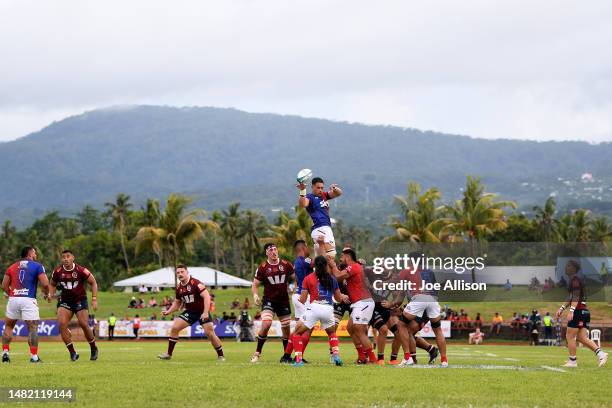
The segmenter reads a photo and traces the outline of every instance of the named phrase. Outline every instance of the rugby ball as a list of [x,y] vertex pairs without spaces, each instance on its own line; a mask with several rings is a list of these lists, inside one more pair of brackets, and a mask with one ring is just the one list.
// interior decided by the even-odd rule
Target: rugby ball
[[310,179],[311,179],[312,175],[312,170],[308,169],[303,169],[299,171],[297,175],[297,182],[300,183],[304,183]]

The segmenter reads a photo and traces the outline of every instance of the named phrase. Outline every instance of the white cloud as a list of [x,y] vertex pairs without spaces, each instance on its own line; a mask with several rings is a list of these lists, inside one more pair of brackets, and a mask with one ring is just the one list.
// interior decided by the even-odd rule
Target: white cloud
[[529,2],[445,1],[424,3],[347,1],[263,1],[203,2],[129,1],[84,2],[75,0],[51,2],[3,1],[0,5],[0,77],[0,139],[16,138],[69,114],[100,106],[142,103],[185,105],[233,106],[251,111],[289,113],[359,122],[391,124],[485,137],[548,139],[612,140],[612,53],[607,51],[612,41],[612,9],[606,0],[578,4],[568,1]]

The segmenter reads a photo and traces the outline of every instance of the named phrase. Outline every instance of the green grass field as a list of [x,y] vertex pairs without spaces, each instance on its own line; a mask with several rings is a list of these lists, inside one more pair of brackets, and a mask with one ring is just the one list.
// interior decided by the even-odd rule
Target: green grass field
[[[485,322],[490,322],[495,312],[500,312],[506,321],[510,320],[513,312],[526,313],[530,312],[532,308],[536,308],[543,313],[547,311],[554,313],[562,302],[542,299],[538,299],[535,295],[531,293],[531,301],[526,288],[517,287],[514,292],[504,292],[499,294],[500,300],[488,300],[476,302],[440,302],[442,306],[446,303],[455,310],[465,309],[471,318],[475,317],[476,313],[480,312]],[[107,318],[112,311],[119,319],[127,316],[131,318],[137,313],[142,318],[148,319],[152,313],[156,313],[159,319],[161,308],[128,309],[127,305],[132,296],[140,297],[138,293],[111,292],[100,292],[98,298],[99,310],[95,313],[99,320]],[[237,289],[217,289],[211,292],[215,293],[216,313],[220,315],[223,311],[230,312],[231,302],[236,298],[242,303],[246,297],[251,297],[250,288],[241,288]],[[589,308],[593,319],[612,319],[612,304],[608,302],[589,302]],[[48,304],[39,294],[39,304],[42,318],[56,318],[56,303]],[[163,296],[174,296],[174,291],[167,289],[154,295],[160,304]],[[2,297],[0,301],[0,310],[5,310],[6,298]],[[143,297],[146,303],[153,294],[148,294]],[[255,313],[253,306],[250,313]],[[606,297],[612,298],[612,294]]]
[[[37,366],[29,363],[26,342],[13,343],[11,353],[12,363],[0,365],[0,383],[2,387],[76,387],[77,401],[70,406],[97,407],[128,407],[145,405],[149,408],[184,406],[241,407],[294,407],[322,406],[339,407],[368,406],[386,407],[439,406],[556,406],[603,407],[612,405],[612,362],[606,367],[598,368],[593,353],[583,348],[578,351],[579,369],[558,369],[567,357],[566,349],[561,347],[495,346],[453,345],[449,347],[450,368],[424,366],[402,369],[392,366],[357,366],[350,363],[355,357],[354,349],[347,343],[341,343],[341,354],[346,363],[342,368],[328,364],[326,343],[312,341],[305,354],[311,363],[301,368],[278,364],[282,343],[273,340],[266,343],[261,363],[251,364],[249,358],[254,349],[255,343],[237,343],[227,340],[225,344],[226,362],[217,364],[215,353],[209,343],[202,341],[181,341],[177,346],[173,361],[160,361],[155,356],[165,350],[166,342],[130,341],[100,342],[100,359],[94,363],[88,360],[88,347],[86,343],[77,344],[82,360],[72,363],[65,348],[60,342],[41,343],[40,355],[45,362]],[[421,364],[427,356],[419,354]],[[34,403],[17,406],[41,406]]]

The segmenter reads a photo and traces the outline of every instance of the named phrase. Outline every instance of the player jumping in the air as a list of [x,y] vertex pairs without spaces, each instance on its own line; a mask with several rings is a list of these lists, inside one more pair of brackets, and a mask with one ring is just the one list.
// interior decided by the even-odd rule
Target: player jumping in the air
[[167,352],[157,356],[163,360],[170,360],[179,337],[180,331],[192,325],[197,322],[199,322],[215,350],[219,361],[225,361],[222,344],[215,332],[210,313],[211,297],[205,285],[197,279],[190,276],[185,265],[177,265],[175,272],[178,279],[178,283],[176,288],[175,299],[170,308],[162,312],[163,317],[169,315],[183,306],[185,311],[174,320],[169,339]]
[[556,317],[560,318],[568,306],[570,311],[568,318],[566,337],[569,354],[569,359],[562,367],[577,367],[576,353],[577,341],[581,343],[593,351],[597,357],[599,362],[599,367],[605,366],[608,358],[608,353],[603,352],[587,335],[590,319],[590,313],[586,305],[586,295],[584,283],[579,277],[578,274],[580,267],[579,263],[574,260],[569,260],[566,265],[565,272],[569,278],[569,282],[568,287],[569,293],[567,301],[562,305],[556,313]]
[[92,309],[97,311],[97,295],[98,289],[96,281],[92,273],[86,268],[74,262],[75,258],[71,250],[64,250],[61,255],[61,265],[54,269],[51,277],[49,302],[55,296],[56,288],[59,285],[61,291],[57,306],[57,317],[61,336],[69,352],[72,361],[78,360],[79,356],[74,347],[71,334],[68,325],[72,317],[76,314],[78,322],[90,346],[90,360],[98,360],[98,350],[93,332],[88,323],[89,314],[86,288],[86,284],[90,283],[92,294]]
[[307,194],[306,187],[303,183],[298,184],[299,194],[298,205],[307,210],[313,222],[311,232],[311,236],[316,249],[318,245],[318,237],[323,234],[324,238],[326,255],[331,256],[336,256],[336,250],[335,241],[331,227],[331,220],[329,214],[329,205],[328,200],[339,197],[343,192],[338,185],[332,184],[329,191],[325,191],[324,181],[319,177],[312,178],[312,192]]
[[[292,296],[292,301],[294,308],[294,317],[296,322],[303,320],[306,309],[309,305],[308,295],[305,302],[300,301],[302,289],[302,285],[304,278],[312,272],[311,260],[309,257],[309,248],[304,240],[296,240],[293,247],[296,258],[294,262],[294,267],[296,283],[296,287],[295,292]],[[291,355],[294,349],[293,342],[293,337],[296,333],[291,333],[288,343],[285,349],[285,353],[280,361],[283,363],[288,363],[292,362]],[[310,341],[310,331],[307,331],[302,334],[304,347]]]
[[373,352],[373,348],[368,336],[368,326],[373,314],[375,304],[370,293],[365,285],[362,267],[357,261],[357,257],[355,251],[351,248],[344,248],[341,257],[341,262],[347,265],[345,269],[339,270],[330,255],[329,262],[335,277],[340,281],[346,280],[348,295],[351,302],[351,307],[350,318],[348,324],[348,329],[358,354],[358,364],[376,363],[377,359]]
[[325,256],[317,256],[315,259],[315,271],[306,277],[303,282],[303,288],[300,297],[300,302],[305,303],[309,295],[310,297],[310,303],[306,308],[306,312],[304,318],[298,322],[293,339],[296,356],[294,365],[299,366],[304,364],[302,360],[303,345],[302,336],[306,333],[313,329],[319,320],[321,329],[325,330],[329,338],[329,344],[332,351],[332,360],[337,366],[341,366],[342,362],[339,356],[339,341],[335,329],[334,311],[332,306],[334,298],[337,302],[348,303],[349,301],[348,296],[341,294],[337,281],[329,272],[328,262]]
[[38,332],[39,310],[36,298],[37,285],[41,285],[44,297],[48,298],[49,284],[43,265],[35,261],[37,257],[36,249],[32,247],[24,247],[21,252],[21,259],[10,266],[7,270],[2,282],[2,288],[9,298],[7,303],[5,325],[2,337],[2,363],[10,363],[9,350],[14,327],[18,320],[24,320],[28,328],[28,340],[31,356],[30,362],[35,363],[42,362],[38,356]]
[[[255,274],[252,286],[252,293],[255,304],[263,306],[261,315],[262,323],[261,328],[258,334],[256,351],[251,358],[252,363],[258,362],[275,313],[281,324],[283,347],[283,351],[287,348],[290,331],[290,325],[291,311],[288,293],[288,287],[289,281],[294,279],[294,269],[291,263],[279,258],[277,246],[271,243],[266,243],[264,248],[267,258],[258,268]],[[259,298],[258,290],[260,285],[264,286],[263,300]]]

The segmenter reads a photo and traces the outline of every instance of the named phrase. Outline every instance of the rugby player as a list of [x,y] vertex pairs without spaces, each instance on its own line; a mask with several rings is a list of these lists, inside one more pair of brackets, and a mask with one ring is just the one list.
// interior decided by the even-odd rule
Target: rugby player
[[387,340],[387,336],[389,331],[388,323],[391,317],[391,308],[383,306],[383,302],[387,301],[392,291],[385,289],[375,289],[375,281],[388,282],[394,278],[391,270],[387,270],[380,274],[374,273],[373,267],[364,267],[364,273],[366,278],[364,282],[369,291],[372,295],[375,305],[373,313],[369,325],[377,331],[376,341],[377,357],[377,364],[381,365],[385,365],[384,353]]
[[[302,287],[302,283],[305,277],[312,272],[311,260],[309,257],[309,249],[304,240],[295,240],[293,247],[296,258],[294,262],[294,268],[296,284],[296,289],[292,296],[292,301],[294,308],[294,318],[296,323],[303,319],[306,309],[309,305],[308,296],[305,302],[300,302]],[[292,362],[291,355],[293,351],[293,338],[295,332],[289,336],[288,343],[285,349],[285,353],[279,362],[286,363]],[[302,340],[304,350],[310,339],[310,330],[303,333]]]
[[170,360],[179,337],[180,331],[192,325],[197,322],[202,326],[207,337],[210,341],[217,354],[218,361],[225,361],[222,344],[215,332],[210,313],[211,300],[211,296],[206,287],[202,282],[197,279],[190,276],[186,265],[178,265],[175,270],[178,281],[175,293],[175,299],[171,306],[166,310],[162,310],[162,316],[166,316],[171,314],[182,306],[184,307],[183,313],[174,319],[171,334],[168,340],[168,345],[167,352],[159,355],[158,358],[165,360]]
[[2,363],[10,363],[9,351],[14,327],[18,320],[24,320],[28,329],[28,341],[31,356],[30,362],[40,364],[41,360],[38,356],[38,322],[40,318],[39,309],[36,298],[37,287],[40,283],[44,297],[48,299],[49,287],[49,282],[42,264],[36,262],[37,253],[35,248],[28,246],[21,250],[21,259],[10,266],[7,270],[2,282],[3,291],[9,296],[6,308],[5,326],[2,337]]
[[77,320],[90,346],[90,360],[95,361],[98,357],[98,349],[96,345],[94,333],[87,323],[89,314],[86,287],[87,282],[91,286],[93,311],[97,310],[97,297],[98,287],[94,276],[88,269],[75,263],[75,258],[72,250],[66,249],[61,253],[61,265],[55,268],[51,276],[49,298],[54,298],[56,294],[56,287],[59,286],[61,291],[57,305],[57,318],[61,336],[68,350],[72,361],[78,360],[79,355],[73,346],[71,333],[67,325],[76,313]]
[[569,260],[566,264],[565,272],[569,279],[568,289],[569,293],[567,300],[561,306],[556,313],[556,317],[560,318],[569,305],[569,311],[566,335],[567,345],[568,343],[569,359],[562,367],[577,367],[576,353],[577,341],[581,343],[593,351],[598,359],[598,366],[601,367],[606,364],[608,357],[608,353],[603,352],[588,336],[588,332],[590,319],[590,314],[586,304],[586,294],[584,282],[578,276],[580,266],[578,262],[574,260]]
[[293,337],[296,356],[294,365],[301,366],[305,363],[302,360],[303,346],[302,335],[312,330],[319,320],[321,329],[325,330],[328,335],[330,347],[332,351],[332,360],[337,366],[341,366],[342,362],[339,356],[339,341],[336,334],[333,307],[333,298],[338,302],[349,303],[349,298],[341,293],[339,287],[337,280],[329,274],[328,260],[323,256],[320,255],[315,258],[315,271],[307,276],[303,282],[303,289],[299,299],[301,303],[305,305],[308,297],[310,297],[310,303],[306,308],[306,312],[304,318],[298,322]]
[[335,241],[331,227],[331,220],[329,214],[329,200],[339,197],[343,193],[338,185],[334,184],[330,185],[330,190],[326,192],[323,179],[319,177],[312,178],[312,192],[307,194],[306,188],[303,183],[298,184],[299,194],[298,204],[300,208],[305,208],[309,214],[313,222],[311,230],[311,236],[316,249],[318,245],[318,236],[323,234],[324,238],[326,255],[335,257],[336,253],[336,248]]
[[[290,331],[290,324],[291,312],[288,291],[288,285],[294,278],[294,270],[293,266],[290,262],[280,259],[276,245],[270,243],[266,243],[263,248],[268,259],[260,265],[256,271],[252,286],[252,292],[255,305],[261,305],[262,309],[261,317],[262,321],[261,329],[258,334],[256,351],[251,358],[252,363],[258,362],[265,342],[275,313],[281,324],[283,347],[283,352],[287,348]],[[260,285],[264,286],[263,300],[259,297],[258,290]]]
[[357,261],[357,257],[355,251],[351,248],[345,248],[342,250],[341,261],[347,267],[341,270],[337,268],[334,258],[329,255],[328,259],[334,275],[339,281],[346,281],[348,295],[351,302],[351,306],[350,317],[347,328],[352,338],[358,354],[358,364],[376,363],[376,357],[373,351],[372,344],[369,339],[368,334],[368,325],[372,317],[374,309],[374,302],[365,284],[362,267]]

